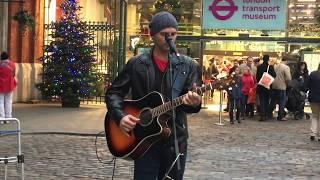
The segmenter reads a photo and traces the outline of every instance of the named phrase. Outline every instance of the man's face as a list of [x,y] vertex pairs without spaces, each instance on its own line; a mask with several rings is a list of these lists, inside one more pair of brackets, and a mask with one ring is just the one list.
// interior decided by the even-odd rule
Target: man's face
[[238,62],[234,62],[234,66],[237,67],[239,66]]
[[247,61],[247,65],[250,66],[251,66],[253,62],[253,58],[248,58]]
[[162,30],[153,36],[153,40],[156,47],[163,51],[169,51],[169,46],[165,39],[166,35],[172,38],[173,42],[177,41],[176,40],[177,34],[177,30],[174,28],[169,27],[171,28],[166,28]]

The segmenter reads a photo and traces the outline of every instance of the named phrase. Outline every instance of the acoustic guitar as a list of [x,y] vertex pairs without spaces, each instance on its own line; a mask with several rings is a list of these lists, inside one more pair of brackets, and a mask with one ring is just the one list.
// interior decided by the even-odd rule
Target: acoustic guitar
[[[142,156],[153,144],[162,139],[170,137],[171,131],[167,124],[167,123],[171,116],[167,112],[183,104],[183,97],[187,94],[185,94],[174,99],[171,104],[171,101],[165,102],[163,96],[157,92],[151,92],[142,98],[137,100],[125,100],[123,110],[126,114],[130,114],[140,119],[139,123],[136,126],[129,134],[120,129],[118,125],[107,112],[105,119],[105,131],[109,152],[116,157],[130,160],[134,160]],[[208,90],[217,89],[225,89],[235,82],[231,76],[226,78],[222,78],[201,87],[196,88],[195,92],[202,94]]]

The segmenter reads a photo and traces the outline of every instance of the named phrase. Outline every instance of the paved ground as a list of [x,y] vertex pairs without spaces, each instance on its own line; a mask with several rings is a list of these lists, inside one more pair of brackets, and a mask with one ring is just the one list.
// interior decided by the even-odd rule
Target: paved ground
[[106,112],[105,105],[81,105],[81,108],[61,108],[61,104],[14,104],[13,115],[21,121],[21,125],[22,131],[26,133],[35,132],[65,132],[83,134],[95,134],[98,132],[103,131],[104,125],[104,119]]
[[[230,125],[225,120],[226,126],[218,126],[213,124],[218,121],[218,115],[209,108],[189,117],[189,128],[190,132],[188,160],[185,175],[185,180],[240,179],[320,179],[320,142],[309,142],[309,120],[280,122],[274,120],[266,122],[259,122],[254,119],[248,119],[239,124]],[[24,152],[26,161],[25,166],[25,179],[29,180],[45,179],[111,179],[113,164],[102,164],[97,160],[95,152],[95,136],[60,135],[44,134],[24,134],[22,138]],[[60,130],[57,132],[79,132],[88,134],[97,133],[102,129],[104,108],[100,106],[88,106],[78,109],[62,109],[54,105],[15,105],[15,115],[21,119],[25,132],[39,132]],[[115,179],[120,180],[130,179],[133,171],[132,162],[117,159],[116,164]],[[0,136],[0,156],[13,153],[16,148],[8,146],[13,144],[14,136],[5,137]],[[111,159],[106,147],[105,139],[100,137],[97,144],[99,157],[105,162]],[[12,165],[9,168],[10,179],[17,179],[16,167]],[[0,164],[0,180],[3,176],[4,166]],[[0,126],[4,130],[13,124],[6,126]]]

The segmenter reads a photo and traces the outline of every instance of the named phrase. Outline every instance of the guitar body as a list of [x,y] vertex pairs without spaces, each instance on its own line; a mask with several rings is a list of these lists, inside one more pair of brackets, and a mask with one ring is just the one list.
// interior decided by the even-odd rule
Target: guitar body
[[163,104],[164,102],[163,98],[161,94],[157,92],[153,92],[149,94],[138,100],[128,100],[124,101],[124,107],[123,111],[128,114],[130,114],[140,119],[140,123],[136,125],[131,134],[127,134],[121,130],[116,122],[107,113],[105,120],[105,130],[108,147],[111,154],[117,157],[126,159],[130,160],[134,160],[142,156],[153,144],[157,142],[161,139],[169,137],[171,132],[167,124],[167,122],[171,115],[163,114],[157,117],[152,118],[150,109],[158,106]]

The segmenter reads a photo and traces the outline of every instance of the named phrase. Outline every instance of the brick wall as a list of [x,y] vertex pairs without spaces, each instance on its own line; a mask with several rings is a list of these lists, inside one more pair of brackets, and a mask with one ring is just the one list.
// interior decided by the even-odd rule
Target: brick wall
[[[29,0],[22,3],[15,3],[13,2],[8,4],[8,39],[7,43],[8,51],[11,59],[16,62],[17,69],[16,76],[18,83],[17,88],[14,93],[14,102],[27,101],[33,99],[37,99],[40,97],[38,92],[35,87],[35,82],[39,81],[41,78],[40,74],[42,69],[39,59],[43,55],[44,31],[44,0]],[[35,18],[35,25],[34,32],[28,29],[23,34],[20,30],[20,27],[18,23],[11,18],[16,14],[16,12],[23,10],[27,10],[29,14],[33,15]]]

